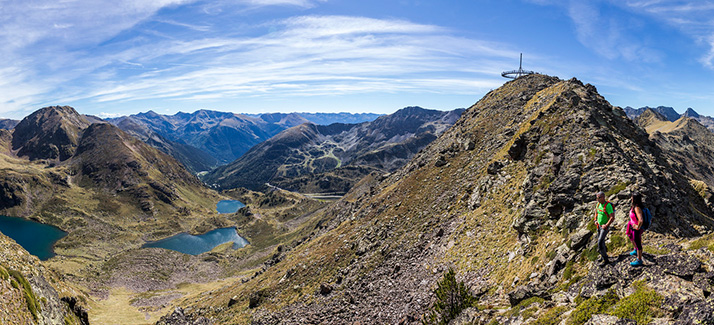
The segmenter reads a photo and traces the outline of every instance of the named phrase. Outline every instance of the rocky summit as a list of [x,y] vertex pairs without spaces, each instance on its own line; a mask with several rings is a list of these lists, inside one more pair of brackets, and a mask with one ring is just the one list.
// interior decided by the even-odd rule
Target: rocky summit
[[[590,84],[536,74],[518,78],[492,91],[462,114],[459,120],[403,167],[389,175],[372,175],[361,180],[339,201],[315,214],[316,226],[309,235],[279,253],[254,276],[180,303],[181,308],[161,320],[165,323],[187,321],[265,324],[375,323],[401,324],[426,322],[439,308],[445,290],[472,297],[453,321],[457,324],[552,324],[649,323],[712,323],[714,302],[710,299],[714,216],[708,189],[697,188],[690,177],[672,166],[663,149],[620,108],[611,106]],[[644,234],[645,267],[630,267],[632,248],[623,232],[628,219],[629,197],[634,190],[643,193],[655,217],[652,228]],[[604,191],[616,210],[608,245],[611,264],[596,266],[597,255],[593,221],[595,192]],[[464,288],[445,285],[450,278]]]

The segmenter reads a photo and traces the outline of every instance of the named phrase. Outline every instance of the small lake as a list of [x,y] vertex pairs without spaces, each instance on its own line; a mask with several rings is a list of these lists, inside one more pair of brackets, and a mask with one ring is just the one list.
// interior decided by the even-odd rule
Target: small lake
[[217,203],[216,209],[219,213],[224,214],[229,213],[233,213],[237,212],[240,208],[245,207],[245,206],[246,205],[239,201],[235,200],[222,200]]
[[183,233],[157,241],[147,243],[141,247],[158,247],[177,251],[186,254],[197,255],[211,250],[217,246],[229,242],[233,242],[233,248],[235,249],[243,247],[249,244],[248,241],[238,235],[235,227],[221,228],[213,230],[201,235],[195,236],[187,233]]
[[41,260],[46,260],[54,256],[53,245],[60,239],[68,234],[53,226],[48,225],[20,218],[4,216],[0,215],[0,232],[16,241],[20,245],[31,254],[36,256]]

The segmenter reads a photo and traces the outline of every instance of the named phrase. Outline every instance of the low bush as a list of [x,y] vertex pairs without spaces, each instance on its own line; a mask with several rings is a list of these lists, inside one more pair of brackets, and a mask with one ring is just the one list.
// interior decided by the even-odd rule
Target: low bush
[[436,295],[436,300],[431,308],[431,310],[424,319],[423,324],[447,324],[454,319],[465,309],[474,306],[477,300],[470,292],[464,283],[456,280],[454,269],[450,268],[439,283],[433,293]]

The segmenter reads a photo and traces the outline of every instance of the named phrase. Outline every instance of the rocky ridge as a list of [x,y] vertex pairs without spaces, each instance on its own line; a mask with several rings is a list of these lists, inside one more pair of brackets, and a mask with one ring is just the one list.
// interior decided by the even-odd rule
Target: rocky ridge
[[[708,321],[708,296],[702,288],[712,267],[697,254],[710,254],[705,250],[685,250],[710,245],[714,211],[685,175],[670,166],[660,147],[620,109],[612,106],[589,84],[540,75],[530,75],[516,79],[491,92],[464,113],[456,124],[414,157],[407,165],[390,175],[372,175],[362,180],[341,200],[321,212],[315,232],[255,278],[210,292],[210,297],[190,299],[183,303],[185,317],[192,319],[204,317],[216,323],[249,321],[254,324],[293,323],[343,323],[357,320],[372,323],[418,323],[435,300],[432,290],[447,268],[452,267],[479,300],[479,308],[465,312],[459,322],[529,323],[541,318],[556,321],[574,320],[586,304],[590,304],[611,291],[625,308],[629,302],[640,303],[634,293],[652,289],[668,302],[683,296],[671,311],[655,305],[656,316],[674,322]],[[649,250],[645,260],[649,267],[630,269],[627,243],[621,231],[627,221],[627,199],[634,190],[642,192],[657,218],[644,240]],[[610,241],[610,253],[619,258],[613,265],[600,268],[594,265],[595,240],[591,223],[594,193],[603,190],[616,207],[616,217]],[[693,287],[691,295],[677,290],[682,279],[682,290]],[[643,280],[636,285],[626,279]]]

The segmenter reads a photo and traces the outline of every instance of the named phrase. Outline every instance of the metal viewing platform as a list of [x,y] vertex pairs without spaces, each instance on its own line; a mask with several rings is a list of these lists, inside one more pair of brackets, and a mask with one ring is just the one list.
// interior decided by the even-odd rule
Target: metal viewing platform
[[520,58],[519,69],[517,70],[505,71],[501,73],[501,76],[507,78],[511,79],[515,79],[521,76],[532,74],[536,73],[536,72],[528,70],[523,70],[522,67],[522,53],[520,54]]

